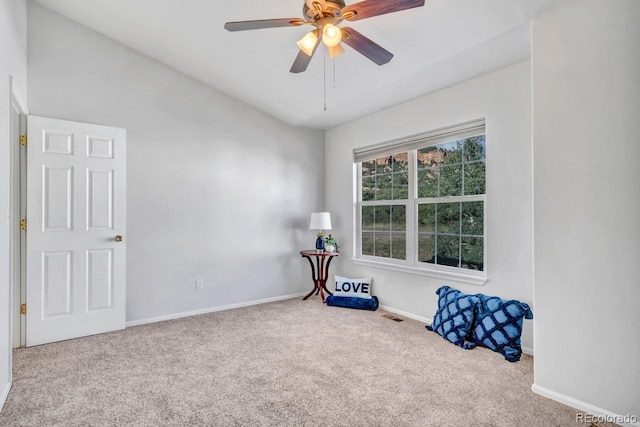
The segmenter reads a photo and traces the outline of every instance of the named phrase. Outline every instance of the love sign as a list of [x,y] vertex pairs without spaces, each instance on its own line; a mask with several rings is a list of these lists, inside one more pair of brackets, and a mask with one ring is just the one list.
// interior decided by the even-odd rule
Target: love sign
[[365,293],[369,293],[369,284],[360,282],[336,282],[336,291],[341,292],[352,292],[356,293],[360,292]]
[[364,278],[352,279],[339,276],[335,276],[335,287],[334,296],[353,297],[371,299],[371,278]]

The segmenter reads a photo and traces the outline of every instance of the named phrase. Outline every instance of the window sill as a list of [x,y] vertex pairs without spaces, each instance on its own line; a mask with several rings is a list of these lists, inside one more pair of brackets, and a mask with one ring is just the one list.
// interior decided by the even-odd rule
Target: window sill
[[351,260],[354,264],[379,268],[410,274],[454,281],[473,285],[482,286],[489,280],[486,276],[480,276],[469,274],[459,273],[437,270],[431,270],[415,267],[370,260],[366,260],[357,258],[351,258]]

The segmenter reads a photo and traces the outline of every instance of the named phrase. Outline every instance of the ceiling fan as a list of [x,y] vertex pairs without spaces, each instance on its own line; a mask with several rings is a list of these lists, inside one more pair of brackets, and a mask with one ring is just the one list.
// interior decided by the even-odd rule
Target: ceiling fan
[[286,18],[228,22],[224,26],[229,31],[239,31],[290,26],[313,25],[315,29],[306,34],[297,44],[300,50],[290,70],[293,73],[299,73],[306,70],[321,41],[328,48],[329,56],[333,58],[343,53],[344,50],[339,43],[343,42],[378,65],[386,64],[392,59],[393,54],[350,27],[337,27],[343,20],[354,21],[417,7],[425,5],[425,0],[366,0],[346,6],[344,0],[306,0],[303,9],[303,15],[305,19],[297,18]]

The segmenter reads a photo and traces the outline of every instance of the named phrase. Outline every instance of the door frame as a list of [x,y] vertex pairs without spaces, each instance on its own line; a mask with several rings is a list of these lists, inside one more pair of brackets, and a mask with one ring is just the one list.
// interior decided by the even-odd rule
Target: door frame
[[25,289],[25,237],[20,228],[20,219],[26,217],[26,150],[20,143],[20,135],[26,135],[26,128],[28,112],[25,100],[18,90],[12,77],[10,75],[10,114],[13,122],[14,109],[19,115],[19,127],[17,131],[11,126],[10,145],[10,173],[11,177],[10,192],[10,210],[9,214],[10,224],[10,269],[12,312],[10,359],[11,361],[11,349],[24,346],[26,342],[25,316],[20,314],[20,307],[25,301],[26,296]]

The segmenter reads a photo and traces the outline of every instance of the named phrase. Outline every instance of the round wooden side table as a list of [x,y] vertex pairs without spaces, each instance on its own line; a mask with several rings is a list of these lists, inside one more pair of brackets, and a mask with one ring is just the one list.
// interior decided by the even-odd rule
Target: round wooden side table
[[[312,273],[312,277],[314,284],[314,288],[302,299],[304,300],[308,299],[313,294],[318,295],[319,292],[324,303],[325,301],[324,290],[330,295],[333,294],[327,289],[326,284],[328,277],[329,267],[332,259],[340,254],[337,252],[319,252],[315,250],[303,250],[299,254],[308,260],[310,264]],[[315,266],[312,259],[315,258]]]

